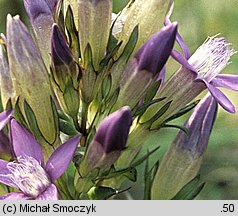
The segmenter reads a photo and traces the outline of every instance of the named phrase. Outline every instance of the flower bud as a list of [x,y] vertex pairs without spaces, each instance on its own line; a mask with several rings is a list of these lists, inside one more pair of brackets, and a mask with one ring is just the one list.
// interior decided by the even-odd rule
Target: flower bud
[[10,76],[9,67],[7,60],[7,56],[5,48],[6,48],[5,45],[0,45],[0,82],[1,100],[2,104],[5,110],[9,99],[14,97],[14,95],[11,78]]
[[112,8],[112,0],[79,0],[78,3],[79,16],[78,25],[79,37],[81,54],[82,58],[82,65],[85,67],[90,60],[86,58],[85,54],[85,50],[89,44],[92,50],[92,56],[93,66],[96,71],[98,71],[100,62],[104,57],[106,50],[107,45],[110,31],[111,20]]
[[177,23],[174,23],[162,28],[159,32],[154,35],[139,49],[135,55],[129,62],[122,76],[120,84],[120,93],[116,104],[113,109],[115,110],[124,105],[128,105],[132,109],[139,101],[142,98],[146,91],[150,86],[158,77],[167,60],[169,57],[173,47],[176,35],[177,29]]
[[82,165],[81,170],[83,175],[95,168],[100,168],[104,169],[109,168],[119,157],[121,152],[125,147],[127,140],[129,132],[130,127],[132,123],[132,117],[130,109],[128,107],[124,107],[119,110],[113,113],[107,117],[101,122],[92,142],[90,144],[86,154],[84,162]]
[[[52,105],[52,94],[49,77],[46,68],[39,52],[32,38],[27,29],[17,16],[13,18],[8,14],[7,25],[7,48],[9,65],[12,82],[15,93],[19,100],[19,106],[22,113],[27,120],[26,110],[24,106],[26,101],[30,107],[35,116],[40,133],[48,143],[53,144],[56,139],[58,131],[56,123],[55,116]],[[29,124],[33,122],[28,122]]]
[[152,199],[171,199],[190,181],[198,174],[203,156],[208,144],[209,136],[210,136],[215,119],[217,111],[217,104],[215,100],[209,94],[199,103],[185,124],[185,126],[189,131],[188,135],[181,131],[178,134],[172,144],[167,151],[164,156],[162,160],[154,180],[151,191],[152,195]]
[[66,38],[60,31],[59,27],[54,23],[51,42],[52,64],[52,74],[53,78],[52,83],[54,89],[57,97],[62,109],[68,114],[77,122],[77,118],[79,109],[79,95],[78,72],[78,68],[72,57],[72,53],[67,43]]
[[29,0],[24,0],[24,5],[34,31],[40,51],[44,61],[48,68],[50,65],[50,38],[53,22],[54,24],[54,12],[57,4],[59,0],[39,0],[35,1]]
[[[118,19],[120,23],[122,19],[124,23],[122,31],[119,37],[119,41],[124,41],[118,52],[118,57],[119,57],[128,41],[131,34],[135,26],[139,25],[139,36],[136,47],[135,46],[134,53],[135,53],[141,45],[145,43],[152,35],[159,31],[163,26],[165,17],[170,8],[173,3],[173,0],[152,0],[148,1],[140,0],[135,1],[130,1],[120,15]],[[149,16],[144,15],[149,13]]]

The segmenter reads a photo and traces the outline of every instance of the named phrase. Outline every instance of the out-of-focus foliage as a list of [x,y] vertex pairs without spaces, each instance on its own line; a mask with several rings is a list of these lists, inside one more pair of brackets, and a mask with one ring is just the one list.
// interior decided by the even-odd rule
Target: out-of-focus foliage
[[[201,176],[203,180],[207,182],[204,189],[197,199],[238,199],[238,137],[238,115],[229,115],[220,109],[203,163],[201,170]],[[212,36],[221,33],[229,42],[233,44],[234,49],[238,51],[238,19],[237,0],[175,0],[175,5],[174,12],[172,16],[172,21],[178,21],[179,25],[179,31],[192,52],[205,40],[207,36]],[[0,0],[0,32],[5,32],[5,24],[7,12],[13,15],[20,14],[23,19],[25,15],[21,0]],[[156,158],[161,157],[167,146],[173,139],[177,131],[173,129],[162,130],[154,137],[148,141],[144,149],[151,148],[160,144],[161,148]],[[225,70],[226,73],[231,73],[238,74],[238,56],[236,53],[232,58],[232,63]],[[136,194],[136,198],[142,199],[142,180],[137,182],[137,186],[131,189],[132,194]],[[119,12],[122,7],[126,4],[127,0],[114,0],[114,11]],[[238,101],[234,94],[229,91],[225,91],[226,95],[230,97],[238,110]],[[174,72],[178,66],[173,62],[174,67],[169,67],[167,73],[170,74]],[[179,120],[182,125],[185,118]],[[152,158],[151,166],[156,159]],[[126,194],[128,199],[131,194]],[[140,171],[142,173],[143,166]]]

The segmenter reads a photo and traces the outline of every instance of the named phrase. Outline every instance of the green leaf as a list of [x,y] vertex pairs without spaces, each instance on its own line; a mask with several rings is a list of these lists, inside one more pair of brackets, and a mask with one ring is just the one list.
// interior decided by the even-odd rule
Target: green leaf
[[108,65],[110,61],[119,49],[122,43],[121,41],[118,45],[117,43],[116,45],[112,50],[108,51],[108,52],[105,57],[100,63],[100,67],[99,72],[101,72],[107,65],[108,67]]
[[65,90],[63,95],[65,103],[67,107],[68,113],[75,121],[77,121],[79,109],[79,105],[80,103],[79,98],[79,94],[78,90],[74,89],[72,77],[68,77],[66,82],[65,85]]
[[136,161],[137,162],[132,163],[131,167],[132,165],[132,167],[136,167],[143,163],[145,161],[154,153],[161,147],[159,146],[154,149],[150,151],[145,155],[141,158]]
[[[73,13],[71,6],[69,5],[67,9],[65,21],[66,29],[69,37],[69,41],[70,47],[72,50],[75,56],[75,57],[79,58],[80,56],[80,47],[79,43],[78,34],[75,24],[74,20]],[[76,61],[77,62],[78,62],[77,58]]]
[[173,200],[192,200],[200,193],[203,188],[205,184],[204,182],[202,183],[201,184],[200,177],[199,175],[198,175],[182,188],[172,199]]
[[24,100],[24,109],[26,117],[28,124],[29,127],[31,131],[34,135],[38,141],[43,141],[48,143],[41,132],[38,126],[36,118],[34,113],[30,106],[27,102],[28,101]]
[[154,82],[149,88],[147,91],[145,98],[145,103],[147,103],[151,101],[153,99],[157,92],[161,84],[161,80],[157,80],[159,81]]
[[18,98],[15,105],[14,110],[14,115],[18,122],[19,122],[25,126],[27,126],[27,123],[23,114],[21,111],[19,103],[19,96]]
[[78,131],[77,131],[72,123],[68,121],[66,121],[62,119],[60,119],[59,122],[60,131],[67,135],[72,136],[74,136],[78,134]]
[[98,187],[92,187],[89,191],[88,193],[89,199],[94,200],[106,200],[113,196],[114,194],[115,196],[118,192],[118,191],[112,188],[108,187],[96,186]]
[[133,32],[132,32],[128,42],[127,43],[121,55],[118,60],[122,60],[125,61],[126,64],[127,62],[130,58],[131,54],[133,53],[134,49],[136,46],[138,39],[139,32],[138,31],[138,24],[133,30]]
[[159,161],[158,161],[153,165],[151,169],[149,169],[149,160],[147,159],[145,168],[144,177],[145,186],[144,187],[144,200],[150,200],[151,198],[151,189],[153,181],[159,166]]
[[101,87],[102,93],[102,97],[105,98],[109,95],[111,89],[112,83],[112,79],[110,75],[110,73],[107,77],[106,76],[104,80],[103,78],[102,85],[102,89]]
[[187,136],[189,134],[189,130],[185,127],[184,126],[176,125],[165,124],[161,127],[164,128],[176,128],[182,130]]
[[196,101],[191,103],[187,105],[183,108],[177,113],[173,115],[164,121],[167,122],[168,122],[175,119],[180,117],[185,114],[191,110],[198,104],[200,100],[198,100]]
[[112,168],[110,170],[107,174],[102,175],[100,178],[100,180],[107,179],[117,178],[120,177],[118,178],[124,177],[130,180],[131,181],[135,182],[137,179],[137,171],[134,167],[130,167],[128,168],[116,171]]
[[165,98],[160,98],[156,99],[146,102],[141,106],[136,109],[135,110],[133,114],[133,116],[139,116],[143,115],[144,112],[152,105],[160,102],[164,100],[166,98],[164,97]]

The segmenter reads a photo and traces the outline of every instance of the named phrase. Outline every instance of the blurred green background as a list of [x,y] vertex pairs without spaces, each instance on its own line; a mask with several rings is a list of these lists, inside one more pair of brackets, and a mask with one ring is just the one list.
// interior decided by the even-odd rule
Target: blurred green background
[[[201,169],[201,174],[202,178],[206,183],[205,187],[197,199],[238,199],[238,114],[232,115],[219,108],[218,116],[210,140],[209,144]],[[233,46],[235,50],[238,50],[238,19],[237,0],[175,0],[175,6],[172,18],[173,21],[178,21],[179,25],[179,31],[192,52],[208,37],[220,33],[220,36],[225,37]],[[22,0],[0,0],[0,32],[5,32],[5,22],[7,13],[16,14],[20,14],[23,20],[27,22],[22,4]],[[172,141],[177,132],[175,129],[163,130],[149,140],[145,145],[145,149],[154,147],[160,144],[161,148],[158,153],[151,160],[151,165],[156,158],[162,156],[167,147]],[[132,188],[131,192],[126,194],[127,198],[142,199],[143,185],[142,177],[138,181]],[[238,56],[236,53],[231,60],[232,63],[224,70],[224,73],[231,73],[238,74]],[[238,111],[238,95],[231,91],[226,90],[225,93],[234,103]],[[127,3],[127,0],[114,0],[114,11],[117,12]],[[176,70],[177,65],[170,59],[167,76]],[[177,121],[182,125],[186,117]],[[143,166],[140,167],[142,173]]]

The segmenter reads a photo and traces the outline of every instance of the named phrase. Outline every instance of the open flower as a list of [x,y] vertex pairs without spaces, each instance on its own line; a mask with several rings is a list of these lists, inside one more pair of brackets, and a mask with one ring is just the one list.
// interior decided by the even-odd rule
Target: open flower
[[230,58],[234,53],[234,51],[226,41],[224,38],[209,37],[196,51],[192,56],[187,59],[182,57],[182,56],[175,52],[173,52],[173,56],[185,67],[187,68],[196,75],[195,81],[202,81],[210,92],[216,101],[227,111],[231,113],[235,113],[235,108],[231,102],[217,87],[223,87],[229,89],[238,91],[238,75],[223,74],[219,74],[221,70],[225,68],[229,62]]
[[229,99],[216,87],[223,87],[238,91],[238,76],[225,74],[220,75],[221,70],[225,68],[229,62],[230,58],[234,53],[234,52],[229,43],[228,44],[224,38],[209,37],[195,52],[190,58],[188,50],[185,43],[179,37],[179,43],[184,50],[185,56],[173,50],[171,54],[182,66],[165,84],[155,97],[156,98],[161,98],[166,97],[166,99],[161,103],[151,106],[145,113],[140,120],[140,123],[149,122],[157,111],[168,102],[171,104],[164,114],[154,121],[151,128],[157,128],[162,124],[171,116],[175,114],[187,104],[191,102],[195,98],[204,90],[208,89],[216,101],[227,111],[231,113],[235,113],[235,108]]
[[37,200],[54,200],[58,199],[57,187],[52,183],[63,174],[67,168],[73,156],[75,150],[79,142],[80,137],[77,136],[69,140],[56,149],[50,157],[45,166],[43,155],[40,146],[32,135],[13,118],[10,123],[10,130],[13,152],[17,161],[9,162],[0,159],[0,182],[11,187],[18,189],[21,192],[12,192],[0,197],[0,199],[13,200],[19,199],[26,200],[34,199]]

